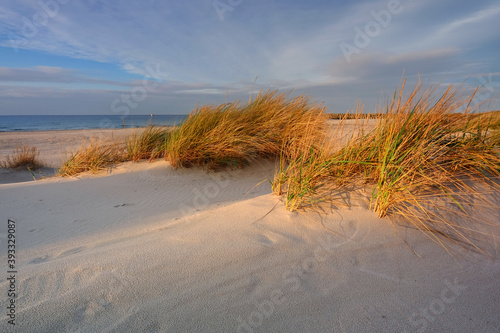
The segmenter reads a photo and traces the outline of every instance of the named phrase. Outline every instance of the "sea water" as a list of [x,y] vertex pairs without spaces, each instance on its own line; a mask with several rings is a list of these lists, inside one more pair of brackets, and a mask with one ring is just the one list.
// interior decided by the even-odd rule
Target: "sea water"
[[160,126],[173,126],[181,123],[188,115],[131,115],[127,116],[115,115],[22,115],[20,116],[0,116],[0,132],[27,131],[67,130],[86,129],[110,129],[142,127],[152,124]]

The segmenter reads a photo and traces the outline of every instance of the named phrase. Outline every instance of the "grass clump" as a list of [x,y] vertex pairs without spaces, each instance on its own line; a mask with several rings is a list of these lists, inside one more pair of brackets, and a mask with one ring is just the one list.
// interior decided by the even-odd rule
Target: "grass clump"
[[323,106],[309,103],[309,98],[302,95],[288,100],[288,94],[279,94],[275,91],[269,91],[265,93],[260,93],[245,106],[241,107],[238,102],[214,106],[204,106],[196,108],[184,123],[173,131],[167,143],[165,155],[174,167],[205,166],[209,169],[217,169],[225,167],[240,167],[259,157],[266,158],[273,158],[278,157],[280,153],[287,155],[297,146],[297,142],[306,135],[321,139],[325,134],[326,119]]
[[0,162],[0,168],[26,168],[35,170],[43,166],[39,159],[39,153],[36,147],[22,144],[24,145],[17,145],[12,155],[8,155],[5,160]]
[[308,206],[314,206],[325,199],[324,191],[327,187],[325,183],[325,176],[328,172],[328,165],[326,156],[324,150],[319,149],[312,144],[309,149],[304,148],[301,152],[299,148],[288,159],[282,156],[279,161],[279,166],[276,171],[272,186],[273,193],[277,195],[286,195],[285,207],[291,211]]
[[153,125],[149,125],[139,133],[132,134],[127,140],[127,159],[136,162],[142,159],[151,159],[163,157],[166,143],[170,135],[170,129]]
[[108,143],[100,141],[94,138],[86,145],[82,143],[80,149],[72,154],[70,156],[59,170],[59,174],[63,176],[72,176],[82,172],[91,171],[89,172],[96,173],[114,164],[127,161],[138,161],[142,159],[152,159],[164,156],[165,145],[170,135],[170,129],[163,127],[153,125],[149,125],[140,132],[137,132],[128,137],[125,143]]
[[454,111],[462,107],[466,107],[465,115],[470,112],[469,107],[474,95],[467,97],[460,96],[458,90],[453,90],[452,85],[437,99],[433,98],[434,90],[430,89],[422,91],[419,83],[407,97],[403,97],[404,83],[399,95],[396,95],[387,109],[384,119],[372,134],[361,140],[361,146],[354,145],[353,149],[360,149],[363,165],[370,180],[376,183],[372,196],[371,207],[381,217],[386,215],[390,207],[409,200],[418,205],[419,199],[418,194],[421,189],[430,189],[443,195],[450,196],[450,200],[457,202],[451,195],[452,188],[459,187],[464,188],[465,184],[461,179],[465,175],[476,180],[489,180],[488,175],[499,177],[500,159],[493,145],[487,142],[488,134],[487,128],[482,126],[471,128],[468,123],[451,120]]
[[93,173],[98,172],[107,167],[126,160],[126,150],[123,144],[113,143],[112,144],[101,142],[96,139],[92,139],[88,145],[82,144],[79,150],[72,154],[63,164],[58,173],[63,176],[72,176],[82,172],[89,171]]
[[[440,235],[462,244],[475,247],[469,232],[473,233],[474,227],[460,225],[464,217],[475,221],[476,211],[482,207],[496,207],[480,194],[497,192],[500,175],[500,159],[497,134],[491,130],[491,117],[471,116],[470,104],[474,96],[463,96],[451,86],[438,97],[434,98],[436,90],[430,89],[422,90],[420,83],[408,94],[404,93],[404,82],[401,89],[386,107],[374,129],[367,134],[362,131],[348,139],[341,149],[332,149],[324,144],[304,146],[288,161],[282,160],[275,176],[273,189],[276,194],[285,194],[287,207],[292,210],[332,199],[331,194],[355,183],[371,187],[370,208],[381,217],[388,215],[401,217],[419,229],[435,235]],[[456,117],[455,111],[465,107],[465,114]],[[473,186],[479,183],[483,186],[481,191]]]

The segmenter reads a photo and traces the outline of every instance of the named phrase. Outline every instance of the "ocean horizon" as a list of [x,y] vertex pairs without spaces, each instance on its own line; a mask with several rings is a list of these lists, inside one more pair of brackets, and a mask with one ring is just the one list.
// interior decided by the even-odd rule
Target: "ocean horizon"
[[130,115],[126,116],[116,115],[18,115],[0,115],[0,132],[41,131],[73,130],[88,129],[114,129],[144,127],[150,124],[161,126],[173,126],[182,122],[189,115]]

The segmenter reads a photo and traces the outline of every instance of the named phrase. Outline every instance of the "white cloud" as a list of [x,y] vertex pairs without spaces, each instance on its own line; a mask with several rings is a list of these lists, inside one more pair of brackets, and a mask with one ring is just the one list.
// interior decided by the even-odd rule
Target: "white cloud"
[[453,33],[457,30],[470,24],[478,23],[480,24],[484,24],[484,21],[494,17],[500,15],[500,6],[495,6],[479,10],[467,16],[457,20],[451,22],[442,27],[438,34],[443,35]]

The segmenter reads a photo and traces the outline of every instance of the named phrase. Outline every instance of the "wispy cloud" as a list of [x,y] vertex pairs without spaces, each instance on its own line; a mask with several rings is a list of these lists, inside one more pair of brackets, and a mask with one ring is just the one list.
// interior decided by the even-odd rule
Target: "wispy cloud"
[[0,82],[75,82],[76,78],[75,71],[71,69],[66,69],[58,67],[38,66],[34,68],[16,68],[0,67]]
[[447,34],[452,33],[461,28],[471,24],[484,24],[485,20],[493,19],[496,18],[496,22],[498,22],[498,16],[500,16],[500,5],[494,6],[479,10],[464,17],[450,22],[445,25],[437,34]]
[[43,83],[47,86],[53,83],[82,83],[103,85],[107,85],[115,87],[130,87],[134,86],[134,81],[126,82],[89,77],[77,70],[58,67],[44,66],[37,66],[32,68],[18,68],[0,67],[0,83],[20,84],[33,83]]
[[419,52],[414,52],[399,54],[395,54],[381,51],[372,53],[367,52],[359,55],[353,63],[346,63],[343,57],[335,60],[330,66],[328,71],[332,78],[355,82],[361,84],[365,81],[378,80],[390,80],[399,79],[403,73],[408,76],[413,76],[425,74],[445,74],[456,68],[460,61],[457,57],[460,51],[458,49],[446,48],[442,49],[427,50]]

